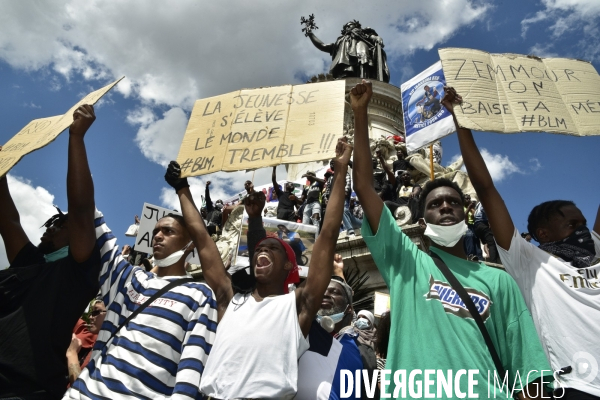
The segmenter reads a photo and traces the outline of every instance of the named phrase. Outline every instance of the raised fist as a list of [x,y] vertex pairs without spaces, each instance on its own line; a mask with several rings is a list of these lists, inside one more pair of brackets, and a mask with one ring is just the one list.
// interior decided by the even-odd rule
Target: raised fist
[[168,167],[165,175],[165,179],[168,184],[175,189],[176,192],[183,188],[189,187],[188,183],[187,178],[180,178],[181,173],[181,169],[179,164],[175,161],[171,161]]
[[94,111],[93,105],[82,105],[74,111],[73,118],[73,122],[69,129],[69,134],[83,137],[96,118]]

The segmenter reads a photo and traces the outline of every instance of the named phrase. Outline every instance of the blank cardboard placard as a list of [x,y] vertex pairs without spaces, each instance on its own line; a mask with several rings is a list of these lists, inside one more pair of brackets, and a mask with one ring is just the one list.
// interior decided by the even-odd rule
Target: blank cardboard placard
[[278,165],[283,163],[290,164],[329,159],[335,156],[336,139],[343,136],[343,126],[345,81],[340,81],[298,85],[290,85],[238,91],[197,101],[194,106],[177,159],[182,169],[182,177],[196,176],[221,171],[234,171]]
[[525,132],[545,132],[584,136],[600,134],[600,77],[590,62],[563,58],[549,58],[545,59],[514,54],[492,54],[478,50],[468,49],[447,48],[438,50],[448,86],[453,86],[463,98],[463,104],[454,108],[460,125],[469,129],[504,133]]
[[51,117],[36,119],[30,122],[5,144],[0,152],[0,176],[4,176],[11,168],[19,162],[22,157],[49,144],[57,138],[60,133],[70,126],[73,121],[73,112],[80,106],[84,104],[94,104],[123,78],[120,78],[112,83],[87,95],[68,110],[65,114]]
[[386,311],[390,310],[390,294],[376,291],[374,293],[374,310],[373,312],[376,317],[381,317]]

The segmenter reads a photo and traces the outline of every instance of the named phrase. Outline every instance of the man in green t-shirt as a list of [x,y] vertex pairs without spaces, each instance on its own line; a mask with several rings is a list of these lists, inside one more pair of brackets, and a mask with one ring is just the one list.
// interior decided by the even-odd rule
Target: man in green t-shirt
[[532,319],[516,284],[507,273],[467,259],[463,246],[463,236],[466,230],[463,193],[457,185],[445,179],[434,180],[426,185],[421,196],[420,206],[427,226],[425,234],[432,240],[431,252],[439,256],[469,293],[484,322],[507,375],[495,380],[496,368],[482,335],[467,308],[428,254],[423,252],[400,230],[391,214],[373,188],[367,121],[367,107],[372,94],[371,83],[364,81],[351,90],[351,103],[355,118],[354,188],[363,207],[364,213],[362,232],[364,239],[383,278],[390,289],[391,328],[386,367],[387,373],[382,376],[381,389],[395,398],[452,398],[456,397],[505,398],[518,395],[527,398],[541,397],[540,383],[549,384],[553,379],[552,372],[536,334]]

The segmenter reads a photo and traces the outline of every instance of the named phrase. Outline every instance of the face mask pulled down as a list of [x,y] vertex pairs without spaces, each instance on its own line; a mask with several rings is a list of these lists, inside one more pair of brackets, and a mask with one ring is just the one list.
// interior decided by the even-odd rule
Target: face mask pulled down
[[66,257],[68,256],[69,246],[64,246],[64,247],[51,253],[43,255],[46,261],[47,262],[53,262]]
[[[193,243],[189,242],[183,249],[179,250],[162,259],[154,259],[154,265],[160,267],[167,267],[172,265],[179,261],[184,254],[186,249]],[[190,253],[186,258],[187,263],[192,257],[194,253]]]
[[453,225],[437,225],[428,223],[424,233],[427,236],[434,242],[439,245],[445,247],[453,247],[465,234],[469,227],[462,221]]
[[323,328],[328,332],[332,332],[334,328],[337,323],[343,320],[345,314],[344,312],[340,312],[332,315],[326,316],[321,316],[317,315],[317,321],[321,326]]

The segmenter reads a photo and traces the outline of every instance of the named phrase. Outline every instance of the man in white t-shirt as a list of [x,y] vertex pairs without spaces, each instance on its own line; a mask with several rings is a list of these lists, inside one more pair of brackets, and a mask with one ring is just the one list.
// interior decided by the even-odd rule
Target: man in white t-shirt
[[[248,241],[249,247],[255,249],[250,261],[255,281],[246,293],[234,293],[230,279],[223,265],[202,264],[204,277],[216,295],[219,324],[215,341],[203,373],[200,389],[203,394],[215,399],[255,398],[266,399],[292,399],[296,395],[298,375],[298,360],[309,347],[307,336],[329,283],[333,267],[333,260],[344,208],[344,198],[345,178],[353,147],[340,140],[336,149],[336,173],[326,216],[323,221],[321,232],[314,244],[309,272],[304,284],[288,294],[288,277],[298,272],[296,257],[292,248],[284,241],[275,237],[266,237],[255,246]],[[261,215],[266,200],[261,192],[250,194],[244,203],[249,217],[249,232],[253,227],[251,222]],[[184,212],[187,225],[199,224],[200,215]]]
[[[600,285],[598,278],[600,270],[599,258],[600,252],[600,207],[591,233],[586,226],[587,221],[573,202],[561,200],[548,201],[534,207],[528,219],[528,232],[540,243],[539,247],[527,242],[516,230],[505,204],[494,185],[488,170],[477,148],[470,130],[458,127],[458,138],[465,165],[471,181],[483,206],[488,212],[488,218],[495,238],[502,263],[518,284],[531,313],[544,349],[560,383],[556,395],[565,399],[600,399],[600,347],[597,342],[600,335]],[[453,103],[458,103],[462,100],[451,87],[442,102],[453,115],[458,126],[453,110]]]

